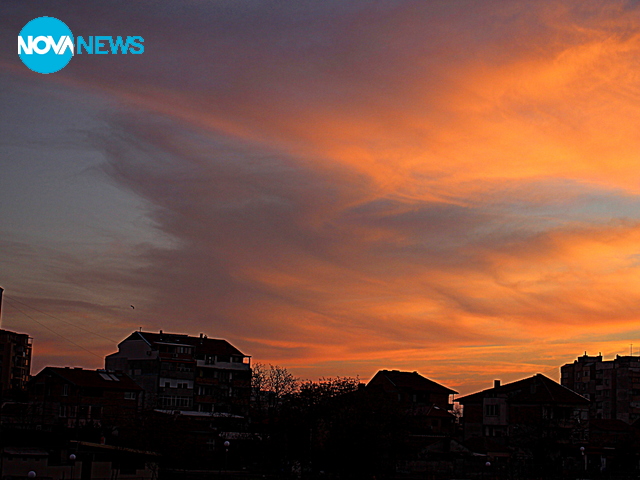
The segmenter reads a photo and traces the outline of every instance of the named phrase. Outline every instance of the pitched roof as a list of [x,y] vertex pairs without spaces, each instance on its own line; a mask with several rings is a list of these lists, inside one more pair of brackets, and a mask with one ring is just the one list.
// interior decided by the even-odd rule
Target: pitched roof
[[60,377],[70,383],[82,387],[92,387],[116,390],[136,391],[143,390],[130,377],[123,373],[119,372],[110,372],[102,370],[87,370],[80,368],[58,367],[45,367],[35,378],[39,377],[45,373],[51,373]]
[[388,382],[397,389],[402,390],[419,391],[433,393],[452,394],[459,393],[451,389],[429,379],[421,375],[416,371],[412,372],[393,370],[379,370],[367,385],[367,387],[377,385]]
[[160,343],[168,343],[195,346],[198,353],[225,355],[233,355],[246,356],[240,351],[226,340],[222,339],[213,339],[205,336],[199,337],[191,336],[184,334],[143,332],[139,331],[131,333],[125,340],[137,340],[141,339],[150,345]]
[[549,403],[572,404],[587,404],[590,402],[586,398],[559,384],[551,379],[541,374],[535,375],[518,381],[477,392],[457,399],[457,402],[470,404],[475,403],[481,403],[483,398],[490,395],[503,395],[507,397],[511,403]]

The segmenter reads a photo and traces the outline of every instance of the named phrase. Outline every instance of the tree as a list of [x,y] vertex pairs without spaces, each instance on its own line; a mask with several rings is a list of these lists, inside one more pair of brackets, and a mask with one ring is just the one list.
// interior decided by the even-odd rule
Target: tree
[[284,398],[297,392],[299,388],[299,381],[284,367],[270,364],[268,368],[262,363],[257,362],[253,364],[252,381],[252,389],[256,404],[260,409],[266,403],[267,407],[276,408],[281,404]]
[[333,398],[349,393],[353,392],[358,390],[361,384],[358,377],[343,377],[337,376],[335,377],[322,377],[319,381],[315,382],[307,380],[300,384],[298,395],[300,401],[310,407],[323,404]]

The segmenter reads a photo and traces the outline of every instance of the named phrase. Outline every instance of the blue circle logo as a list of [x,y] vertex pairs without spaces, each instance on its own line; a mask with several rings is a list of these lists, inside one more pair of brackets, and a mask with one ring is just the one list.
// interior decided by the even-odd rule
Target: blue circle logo
[[18,37],[18,54],[23,63],[34,72],[45,74],[57,72],[67,65],[74,54],[74,38],[72,32],[64,22],[52,17],[39,17],[28,22],[22,29]]

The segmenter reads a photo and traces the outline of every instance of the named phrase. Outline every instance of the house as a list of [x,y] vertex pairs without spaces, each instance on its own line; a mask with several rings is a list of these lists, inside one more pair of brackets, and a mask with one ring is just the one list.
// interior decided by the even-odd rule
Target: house
[[29,403],[32,407],[34,422],[42,428],[46,426],[87,427],[114,428],[132,421],[138,411],[142,389],[129,377],[123,373],[100,370],[87,370],[80,368],[58,367],[46,367],[32,379],[27,388]]
[[416,434],[425,435],[429,434],[438,435],[449,435],[453,433],[455,418],[449,411],[453,409],[452,398],[457,392],[425,377],[415,371],[411,372],[395,370],[380,370],[368,383],[365,388],[370,395],[381,395],[394,402],[411,417],[411,430]]
[[443,410],[452,410],[451,396],[458,392],[435,382],[421,375],[415,371],[411,372],[395,370],[381,370],[367,383],[366,388],[370,390],[380,390],[386,394],[397,397],[397,401],[402,404],[408,406],[430,406],[434,405]]
[[251,392],[251,374],[250,357],[244,354],[226,340],[209,338],[202,334],[198,337],[181,334],[164,333],[161,329],[159,333],[143,332],[134,332],[118,345],[118,352],[108,355],[105,360],[105,365],[108,370],[122,371],[131,376],[144,391],[146,406],[171,411],[194,411],[208,413],[226,413],[244,416],[248,415]]
[[493,437],[524,438],[542,437],[567,442],[573,439],[578,442],[583,426],[587,423],[589,400],[541,374],[536,375],[511,383],[503,385],[497,379],[492,388],[456,399],[463,407],[464,438],[481,437]]

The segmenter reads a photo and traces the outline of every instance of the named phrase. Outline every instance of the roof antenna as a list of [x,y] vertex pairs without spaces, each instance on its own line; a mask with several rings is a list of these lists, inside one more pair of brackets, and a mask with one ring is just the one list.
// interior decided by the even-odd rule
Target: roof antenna
[[1,286],[0,288],[0,328],[2,325],[2,297],[4,290]]
[[630,344],[630,356],[633,356],[633,344]]

